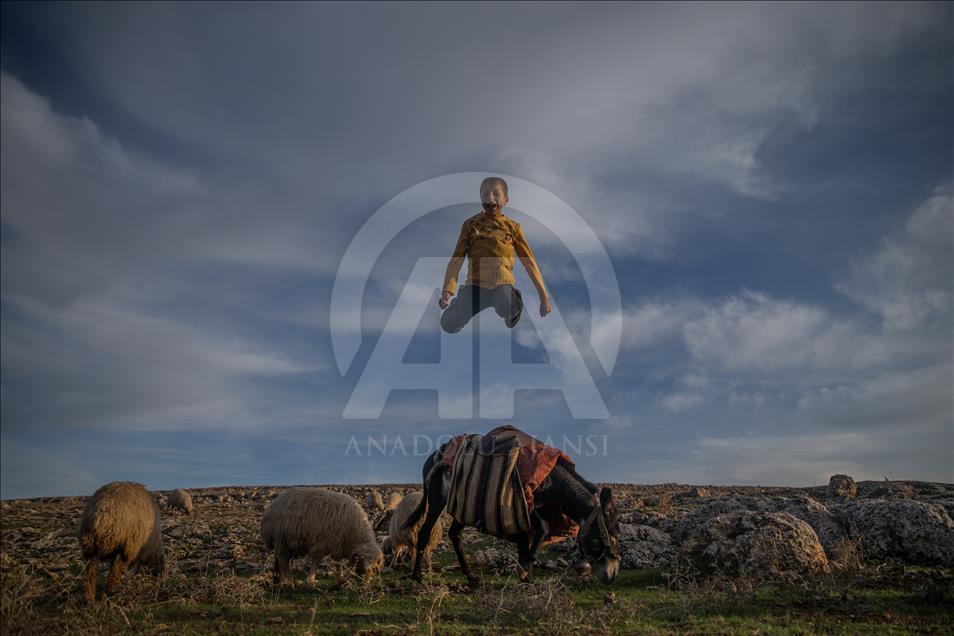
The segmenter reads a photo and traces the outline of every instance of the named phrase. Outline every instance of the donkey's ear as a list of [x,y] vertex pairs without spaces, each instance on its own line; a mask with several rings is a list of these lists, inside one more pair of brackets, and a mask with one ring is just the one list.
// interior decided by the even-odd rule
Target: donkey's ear
[[607,487],[603,487],[600,492],[600,502],[601,506],[605,510],[612,507],[613,503],[611,490]]

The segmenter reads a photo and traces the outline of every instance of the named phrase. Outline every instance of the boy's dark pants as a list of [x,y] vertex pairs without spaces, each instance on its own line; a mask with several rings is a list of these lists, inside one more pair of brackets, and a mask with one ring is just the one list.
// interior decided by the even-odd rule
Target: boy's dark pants
[[490,306],[494,307],[497,314],[505,319],[511,328],[518,320],[523,308],[523,304],[521,292],[508,283],[494,288],[484,288],[474,285],[463,286],[444,312],[441,317],[441,328],[448,333],[458,333],[473,316]]

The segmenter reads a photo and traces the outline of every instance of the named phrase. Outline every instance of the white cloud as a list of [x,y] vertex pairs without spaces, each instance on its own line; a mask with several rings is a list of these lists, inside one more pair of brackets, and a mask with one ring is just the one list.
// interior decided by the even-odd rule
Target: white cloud
[[879,249],[873,253],[854,259],[848,276],[835,285],[838,290],[870,310],[880,314],[886,328],[890,330],[914,330],[933,321],[949,328],[952,311],[952,270],[954,226],[954,201],[950,184],[936,187],[932,194],[912,212],[900,237],[884,237]]
[[742,392],[730,391],[727,401],[729,406],[750,405],[761,406],[765,404],[767,397],[765,394],[754,392]]
[[48,303],[61,303],[131,281],[137,287],[161,272],[176,271],[195,263],[215,261],[323,272],[330,271],[334,262],[334,236],[316,220],[308,220],[305,207],[264,194],[271,187],[265,182],[233,184],[216,183],[192,171],[158,161],[105,135],[90,118],[63,115],[5,70],[0,75],[4,97],[0,111],[2,219],[13,238],[3,249],[3,292],[37,297]]
[[694,408],[702,404],[704,400],[703,396],[694,393],[684,392],[680,392],[664,396],[660,401],[660,403],[663,409],[670,412],[683,412]]
[[798,401],[798,409],[808,410],[839,403],[864,402],[877,403],[896,408],[906,401],[912,406],[916,404],[924,405],[939,397],[948,396],[947,403],[954,399],[950,392],[954,385],[954,373],[950,362],[904,371],[882,373],[872,378],[849,383],[817,387],[803,391]]
[[[173,428],[203,426],[243,426],[255,422],[247,408],[249,396],[234,381],[244,376],[273,377],[319,370],[322,365],[304,364],[255,347],[239,339],[205,333],[167,317],[146,315],[100,299],[75,301],[68,309],[56,309],[28,299],[7,296],[4,300],[27,320],[15,322],[5,320],[3,334],[4,410],[27,408],[16,386],[28,385],[41,396],[32,408],[38,411],[16,413],[32,420],[46,415],[61,424],[129,428]],[[19,417],[12,417],[9,425],[23,425]]]
[[655,483],[666,481],[694,484],[745,484],[779,486],[826,485],[831,475],[841,473],[852,475],[856,480],[879,480],[890,474],[895,479],[918,479],[949,482],[954,475],[950,446],[952,440],[950,427],[946,431],[935,423],[916,422],[908,426],[873,433],[866,430],[843,432],[816,431],[808,433],[801,431],[768,435],[752,435],[725,437],[702,437],[689,444],[685,455],[668,459],[665,463],[648,461],[642,470],[626,477],[639,481]]
[[683,325],[683,335],[692,357],[702,363],[722,370],[752,369],[767,370],[801,365],[811,361],[812,353],[803,346],[824,329],[829,318],[824,309],[771,298],[767,293],[745,290],[741,294],[721,299],[716,306],[706,310],[698,317],[690,320]]

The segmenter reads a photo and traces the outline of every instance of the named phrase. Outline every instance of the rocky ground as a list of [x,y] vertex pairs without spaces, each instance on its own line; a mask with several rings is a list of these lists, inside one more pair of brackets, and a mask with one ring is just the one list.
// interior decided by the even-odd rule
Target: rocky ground
[[[710,577],[739,581],[804,581],[806,577],[882,563],[932,567],[931,576],[942,582],[939,594],[952,600],[950,570],[954,563],[954,484],[903,481],[854,483],[848,476],[835,476],[828,486],[797,488],[719,486],[610,484],[620,513],[623,569],[654,569],[671,588]],[[189,489],[193,512],[187,513],[172,505],[172,492],[159,492],[168,565],[172,576],[236,576],[265,585],[270,573],[270,559],[260,543],[258,525],[263,509],[284,487],[251,486]],[[86,497],[53,497],[0,502],[0,573],[7,580],[26,570],[63,585],[74,584],[82,565],[76,533]],[[477,567],[494,575],[505,575],[516,566],[513,546],[465,531],[465,547]],[[544,550],[538,565],[543,572],[566,572],[573,559],[571,540]],[[372,486],[325,486],[352,495],[367,508],[369,491],[404,494],[420,486],[408,484],[384,484]],[[443,540],[434,559],[445,570],[456,569],[449,542]],[[389,512],[370,509],[369,515],[384,539]]]
[[[851,556],[871,560],[893,559],[912,564],[953,566],[954,558],[954,484],[904,481],[887,482],[861,481],[848,496],[839,496],[827,486],[799,488],[768,487],[610,484],[621,515],[624,568],[671,568],[683,556],[704,571],[750,576],[827,570],[850,548],[861,552]],[[163,531],[169,562],[181,572],[231,571],[237,574],[264,573],[270,565],[259,538],[258,524],[264,507],[285,487],[252,486],[190,489],[193,511],[189,515],[167,504],[171,491],[157,492],[163,514]],[[81,565],[76,531],[86,497],[53,497],[0,502],[1,568],[27,563],[56,576]],[[369,491],[404,494],[418,487],[411,484],[386,484],[371,486],[324,486],[353,496],[367,508]],[[484,549],[477,559],[502,568],[513,562],[510,544],[494,550]],[[572,548],[570,541],[549,551],[541,565],[556,569],[565,566],[562,554]],[[389,512],[368,510],[382,538],[386,535]],[[474,531],[465,534],[465,541],[480,541]],[[437,552],[451,550],[445,538]]]

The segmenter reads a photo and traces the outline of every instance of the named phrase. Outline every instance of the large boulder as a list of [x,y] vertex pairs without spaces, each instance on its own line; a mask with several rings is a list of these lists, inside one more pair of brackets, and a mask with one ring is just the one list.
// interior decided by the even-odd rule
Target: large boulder
[[750,497],[740,496],[724,499],[716,499],[711,501],[687,514],[678,521],[673,528],[671,534],[677,542],[685,541],[697,528],[707,523],[713,518],[720,515],[739,512],[765,512],[774,511],[775,503],[770,499],[762,497]]
[[830,571],[828,559],[815,531],[805,522],[786,512],[762,512],[737,511],[715,516],[697,525],[680,547],[680,552],[702,574],[720,574],[752,580],[782,580],[803,575]]
[[857,494],[857,486],[855,481],[851,476],[843,474],[837,474],[830,477],[827,493],[828,499],[853,499]]
[[816,533],[829,559],[834,557],[839,546],[847,537],[846,531],[840,520],[822,503],[810,497],[804,497],[790,502],[784,511],[808,523]]
[[676,523],[661,512],[651,511],[633,511],[619,515],[619,523],[622,525],[642,525],[649,526],[667,533],[670,533]]
[[640,525],[620,524],[620,545],[621,567],[629,569],[652,568],[664,568],[671,565],[677,554],[676,548],[669,534],[648,525]]
[[898,559],[910,564],[941,565],[954,566],[954,522],[942,506],[927,502],[912,500],[891,501],[870,499],[864,499],[843,503],[834,510],[847,530],[849,537],[860,544],[863,556],[866,560]]

